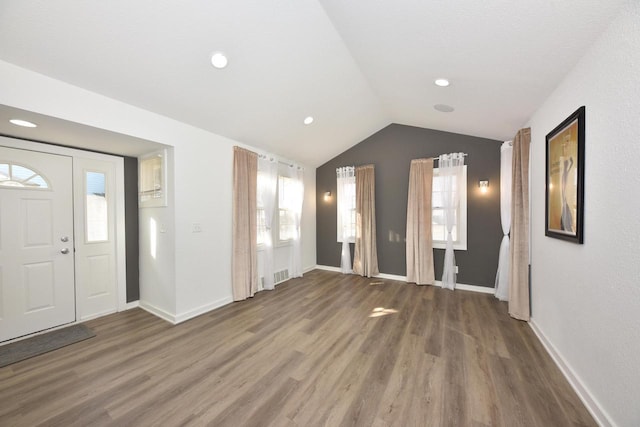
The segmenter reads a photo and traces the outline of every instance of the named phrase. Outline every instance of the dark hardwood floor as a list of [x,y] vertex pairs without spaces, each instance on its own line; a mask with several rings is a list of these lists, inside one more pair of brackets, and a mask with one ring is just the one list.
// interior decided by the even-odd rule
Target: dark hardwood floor
[[96,426],[103,425],[142,426],[210,425],[215,426],[534,426],[591,426],[595,423],[526,323],[508,318],[506,306],[489,295],[429,287],[315,270],[244,302],[234,303],[174,327],[138,308],[87,322],[97,337],[0,369],[0,426]]

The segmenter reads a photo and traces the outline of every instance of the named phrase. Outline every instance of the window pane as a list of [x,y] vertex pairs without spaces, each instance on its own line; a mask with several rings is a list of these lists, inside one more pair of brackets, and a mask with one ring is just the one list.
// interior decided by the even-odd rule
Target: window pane
[[105,184],[106,178],[104,173],[94,172],[86,172],[85,178],[86,194],[86,211],[85,215],[86,221],[86,238],[87,242],[108,241],[108,214],[106,194],[106,188]]
[[49,188],[49,187],[45,179],[36,172],[26,167],[18,165],[5,163],[0,165],[0,186],[13,187],[21,187],[26,189],[37,188]]
[[291,191],[292,179],[288,177],[279,176],[279,180],[278,186],[279,184],[278,193],[279,203],[279,207],[284,208],[288,208],[290,204],[287,199],[290,197]]
[[433,209],[432,214],[432,224],[435,225],[440,225],[444,226],[445,222],[444,217],[444,211],[441,209]]
[[32,178],[28,180],[26,184],[30,186],[35,186],[43,188],[44,188],[48,187],[45,181],[40,175],[37,175]]
[[6,164],[0,164],[0,181],[7,180],[9,179],[9,165],[5,163]]
[[19,181],[25,181],[37,174],[35,172],[29,169],[19,165],[12,165],[11,170],[12,179]]
[[[432,195],[432,235],[434,243],[442,244],[446,242],[447,234],[445,223],[445,216],[443,207],[444,201],[444,178],[438,175],[440,169],[434,168],[433,186]],[[466,185],[466,166],[464,166],[462,175],[452,181],[454,193],[460,192],[460,197],[459,202],[455,210],[455,223],[452,229],[452,236],[454,243],[462,248],[466,251],[466,206],[467,202]]]
[[432,195],[432,206],[434,209],[438,208],[442,208],[443,204],[443,196],[441,192],[434,192]]
[[266,243],[266,235],[267,231],[266,226],[266,216],[265,212],[263,208],[257,208],[257,244],[260,245]]
[[279,209],[279,240],[284,241],[292,239],[295,237],[295,223],[294,219],[293,214],[290,210],[286,209]]
[[435,225],[435,223],[432,227],[432,235],[433,241],[444,241],[445,239],[446,234],[444,225]]
[[163,163],[161,155],[157,155],[143,160],[140,163],[140,180],[139,184],[141,201],[161,198],[163,194]]
[[443,186],[442,178],[436,175],[435,176],[436,170],[434,170],[434,175],[432,179],[432,191],[436,192],[437,191],[441,191],[444,189]]
[[[337,241],[342,242],[344,235],[350,236],[350,241],[354,242],[355,234],[356,215],[355,208],[355,177],[349,177],[347,178],[338,178],[337,183],[337,216],[338,232]],[[343,213],[345,213],[347,219],[343,218]]]

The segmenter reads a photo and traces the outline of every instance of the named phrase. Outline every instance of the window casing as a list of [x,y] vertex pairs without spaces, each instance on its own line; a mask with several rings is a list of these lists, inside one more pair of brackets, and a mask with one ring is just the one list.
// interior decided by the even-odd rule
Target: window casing
[[[446,249],[447,230],[444,224],[443,191],[443,186],[442,177],[439,176],[439,169],[434,167],[433,174],[432,203],[432,228],[433,248]],[[460,193],[459,205],[455,216],[456,220],[452,232],[454,250],[467,250],[467,165],[464,165],[461,178],[454,183],[454,189]],[[457,190],[457,183],[460,183],[460,188]]]

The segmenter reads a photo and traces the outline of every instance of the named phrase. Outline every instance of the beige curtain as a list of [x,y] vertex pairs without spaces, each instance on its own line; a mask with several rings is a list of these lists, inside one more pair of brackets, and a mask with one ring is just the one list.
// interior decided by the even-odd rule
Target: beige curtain
[[519,130],[513,141],[512,167],[511,232],[509,290],[509,314],[516,319],[528,321],[530,317],[529,288],[529,152],[531,137],[531,132],[530,128]]
[[407,213],[406,246],[407,282],[414,283],[421,285],[429,284],[433,285],[435,280],[432,241],[432,191],[433,169],[433,158],[412,160],[410,166]]
[[355,174],[356,182],[356,235],[353,268],[354,273],[364,276],[371,277],[379,274],[376,243],[375,195],[375,174],[373,165],[364,165],[356,168]]
[[256,293],[258,280],[257,261],[257,154],[239,147],[234,147],[233,180],[232,256],[232,291],[234,301],[240,301],[252,296]]

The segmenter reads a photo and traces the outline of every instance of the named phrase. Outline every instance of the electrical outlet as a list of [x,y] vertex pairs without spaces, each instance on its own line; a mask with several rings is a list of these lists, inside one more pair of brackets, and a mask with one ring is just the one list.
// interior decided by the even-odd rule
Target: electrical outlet
[[200,223],[193,223],[192,226],[192,233],[201,233],[202,231],[202,227]]

